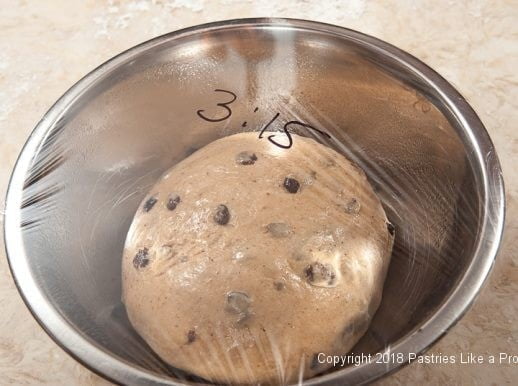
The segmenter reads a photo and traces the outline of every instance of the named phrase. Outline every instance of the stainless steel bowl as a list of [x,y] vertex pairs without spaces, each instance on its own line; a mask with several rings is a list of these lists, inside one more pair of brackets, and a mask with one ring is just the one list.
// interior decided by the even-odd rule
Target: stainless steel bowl
[[[280,116],[268,129],[280,130],[283,122],[294,118],[327,131],[333,137],[325,142],[362,165],[376,188],[398,233],[381,305],[367,334],[354,349],[355,353],[381,352],[400,353],[403,360],[339,368],[311,380],[308,384],[358,384],[383,376],[407,362],[410,354],[425,351],[459,319],[477,295],[493,263],[500,241],[504,218],[504,191],[501,171],[494,148],[480,120],[459,93],[440,76],[417,59],[380,40],[344,28],[307,21],[279,19],[246,19],[220,22],[181,30],[143,43],[106,62],[77,83],[44,116],[25,145],[13,172],[6,201],[5,236],[10,265],[20,292],[37,320],[56,342],[85,365],[112,380],[127,384],[171,384],[201,382],[162,363],[129,325],[120,299],[120,261],[125,235],[137,205],[159,175],[190,152],[219,137],[243,130],[261,130],[278,112]],[[216,104],[228,101],[228,95],[215,89],[231,90],[238,98],[227,107]],[[198,110],[204,115],[219,122],[209,122],[200,118]]]

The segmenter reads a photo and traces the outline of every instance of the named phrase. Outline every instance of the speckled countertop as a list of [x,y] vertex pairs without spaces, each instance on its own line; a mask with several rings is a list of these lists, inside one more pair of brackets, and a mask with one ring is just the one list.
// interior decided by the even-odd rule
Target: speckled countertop
[[[505,352],[518,355],[518,190],[518,50],[518,3],[511,1],[372,1],[368,0],[330,1],[188,0],[76,1],[64,0],[29,1],[0,0],[0,197],[4,197],[8,179],[17,156],[31,130],[52,103],[76,81],[93,68],[123,50],[158,35],[184,27],[211,21],[242,17],[272,16],[311,19],[345,26],[379,37],[417,56],[447,78],[470,102],[485,124],[494,142],[503,167],[507,197],[507,218],[504,239],[494,270],[472,309],[430,352],[448,355],[471,352],[484,355]],[[33,319],[18,294],[9,272],[2,245],[0,259],[0,384],[100,385],[109,383],[80,365],[54,344]],[[414,363],[377,383],[382,384],[518,384],[518,365],[465,364],[439,365]]]

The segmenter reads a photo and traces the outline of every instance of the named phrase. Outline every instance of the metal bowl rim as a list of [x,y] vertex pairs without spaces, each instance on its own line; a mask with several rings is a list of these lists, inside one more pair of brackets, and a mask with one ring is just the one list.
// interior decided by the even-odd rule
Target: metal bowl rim
[[[282,28],[306,30],[334,35],[361,45],[380,54],[395,59],[402,66],[416,74],[440,95],[444,104],[454,113],[471,142],[480,170],[483,186],[484,213],[475,253],[469,267],[448,299],[416,330],[385,349],[384,353],[421,353],[428,349],[450,329],[467,311],[479,292],[492,267],[501,241],[505,217],[505,203],[504,184],[500,165],[490,138],[480,119],[462,96],[444,78],[418,59],[396,47],[377,38],[346,28],[324,23],[306,20],[282,18],[249,18],[226,20],[203,24],[179,30],[157,37],[135,46],[113,57],[93,70],[76,83],[59,98],[38,123],[25,144],[17,160],[8,185],[5,208],[4,235],[6,252],[10,269],[18,289],[26,305],[36,320],[53,340],[74,358],[91,370],[115,383],[130,384],[140,383],[180,385],[170,379],[137,367],[117,356],[110,354],[73,328],[39,290],[36,282],[32,276],[23,244],[20,211],[25,176],[33,158],[58,119],[65,115],[67,110],[81,94],[105,75],[140,54],[156,46],[197,33],[219,30],[244,28]],[[396,370],[406,364],[408,360],[403,363],[376,364],[364,363],[356,367],[349,367],[305,381],[307,385],[333,384],[348,375],[362,383],[369,382]]]

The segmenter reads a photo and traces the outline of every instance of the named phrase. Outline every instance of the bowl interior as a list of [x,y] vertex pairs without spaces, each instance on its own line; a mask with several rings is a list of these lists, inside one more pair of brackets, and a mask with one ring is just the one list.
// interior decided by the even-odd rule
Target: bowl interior
[[[286,121],[298,120],[331,134],[331,139],[298,125],[292,127],[293,132],[312,137],[343,153],[363,167],[382,200],[389,217],[396,227],[396,241],[380,307],[368,331],[353,352],[375,352],[414,333],[451,293],[471,262],[480,224],[481,203],[475,169],[451,112],[442,107],[438,94],[421,79],[396,61],[353,39],[303,28],[232,26],[224,29],[206,30],[159,41],[97,76],[51,125],[51,129],[42,140],[25,178],[22,209],[23,242],[30,271],[44,297],[75,330],[103,350],[131,364],[158,374],[176,378],[185,376],[161,362],[129,325],[121,300],[121,257],[126,233],[139,203],[160,174],[195,150],[216,139],[239,131],[259,131],[279,113],[267,130],[281,130]],[[226,107],[217,105],[232,99],[236,99]]]

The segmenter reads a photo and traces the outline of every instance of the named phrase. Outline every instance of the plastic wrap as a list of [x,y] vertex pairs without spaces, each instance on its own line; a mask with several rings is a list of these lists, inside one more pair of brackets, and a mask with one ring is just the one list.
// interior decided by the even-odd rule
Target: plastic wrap
[[[499,167],[482,125],[449,85],[423,65],[390,46],[351,31],[305,22],[286,21],[279,24],[262,21],[215,25],[164,36],[123,54],[84,78],[51,109],[33,133],[20,158],[12,180],[6,205],[6,238],[11,266],[26,302],[50,334],[79,360],[120,383],[207,383],[212,373],[217,384],[240,378],[240,383],[256,384],[261,370],[274,375],[261,383],[320,382],[356,383],[372,379],[406,363],[446,331],[472,300],[491,265],[500,236],[503,213],[503,193]],[[250,248],[272,266],[255,268],[243,273],[243,286],[255,286],[257,299],[262,297],[261,286],[271,285],[274,290],[279,258],[264,240],[266,232],[280,237],[321,226],[320,238],[332,237],[342,260],[358,245],[365,246],[349,254],[379,284],[350,285],[334,306],[336,315],[325,312],[306,330],[326,343],[318,362],[306,352],[316,338],[299,333],[308,319],[298,297],[310,292],[287,292],[284,298],[271,299],[272,315],[253,314],[263,324],[292,321],[298,339],[289,345],[290,330],[276,329],[255,340],[257,355],[248,357],[242,328],[215,330],[212,339],[199,334],[207,324],[216,325],[217,321],[207,319],[213,307],[213,294],[225,286],[217,272],[228,270]],[[219,256],[212,275],[198,263],[187,273],[179,264],[166,266],[154,280],[172,280],[169,271],[192,280],[204,275],[204,289],[176,286],[174,294],[148,288],[143,299],[168,309],[168,298],[186,297],[192,306],[190,315],[184,307],[180,316],[171,311],[171,335],[178,320],[200,318],[196,328],[180,331],[186,342],[169,343],[167,357],[180,358],[183,345],[197,345],[190,366],[171,366],[150,348],[164,345],[170,335],[140,336],[129,320],[122,298],[122,256],[135,235],[127,235],[134,218],[156,206],[163,212],[146,223],[148,240],[168,225],[188,235],[180,244],[165,245],[210,261],[212,255]],[[154,187],[174,165],[182,165],[187,180],[191,159],[202,164],[206,158],[195,155],[216,140],[240,133],[254,133],[258,148],[250,142],[241,150],[267,154],[281,163],[258,173],[256,182],[230,179],[235,164],[252,163],[250,153],[232,160],[233,167],[206,163],[206,180],[197,168],[200,192],[193,181],[179,198]],[[369,262],[382,259],[383,253],[368,247],[381,231],[374,219],[361,223],[362,240],[336,229],[342,217],[334,215],[340,191],[344,192],[341,210],[356,218],[382,202],[387,244],[395,234],[389,266],[368,267]],[[197,240],[196,225],[214,220],[215,202],[197,196],[190,204],[202,206],[204,215],[195,219],[180,208],[188,203],[190,193],[205,193],[227,205],[237,202],[242,211],[219,214],[226,227],[257,223],[257,230],[234,230],[231,238],[214,235],[215,240]],[[347,301],[374,287],[363,306],[369,310],[352,348],[325,350],[346,329],[355,324]],[[326,307],[337,298],[334,279],[322,286],[307,284],[307,263],[283,272],[283,285],[311,286],[311,293]],[[300,192],[313,195],[308,200],[291,207],[284,201],[294,187],[279,176],[290,177],[286,164],[293,169]],[[142,252],[146,246],[130,244],[132,264],[141,268],[153,264],[157,250]],[[250,301],[237,290],[224,292],[237,321]],[[376,194],[356,205],[348,193],[359,188],[360,175]],[[323,172],[325,164],[350,159],[358,175],[336,166],[333,172]],[[301,232],[286,248],[311,244],[311,234]],[[308,146],[292,157],[288,154],[306,141],[317,141],[328,153]],[[134,310],[132,324],[155,323],[148,313],[144,323]],[[271,185],[272,201],[258,199],[257,191],[264,192]],[[299,224],[286,229],[282,215],[298,219]],[[218,161],[235,150],[222,149],[212,156]],[[263,219],[262,211],[281,214],[270,222]],[[156,324],[168,325],[164,315],[157,311]],[[355,282],[345,268],[338,278]],[[181,218],[168,224],[167,210]],[[214,174],[225,173],[223,188]],[[463,283],[469,291],[454,297]],[[205,366],[205,380],[194,369]],[[320,223],[327,218],[334,227],[327,228]],[[344,322],[340,331],[335,321],[341,317]],[[205,242],[211,248],[193,251]],[[227,349],[229,339],[234,342],[231,354]],[[232,222],[246,215],[250,221]],[[493,200],[491,212],[487,203],[490,194]],[[233,376],[248,373],[248,380]],[[174,177],[184,183],[173,167]]]

